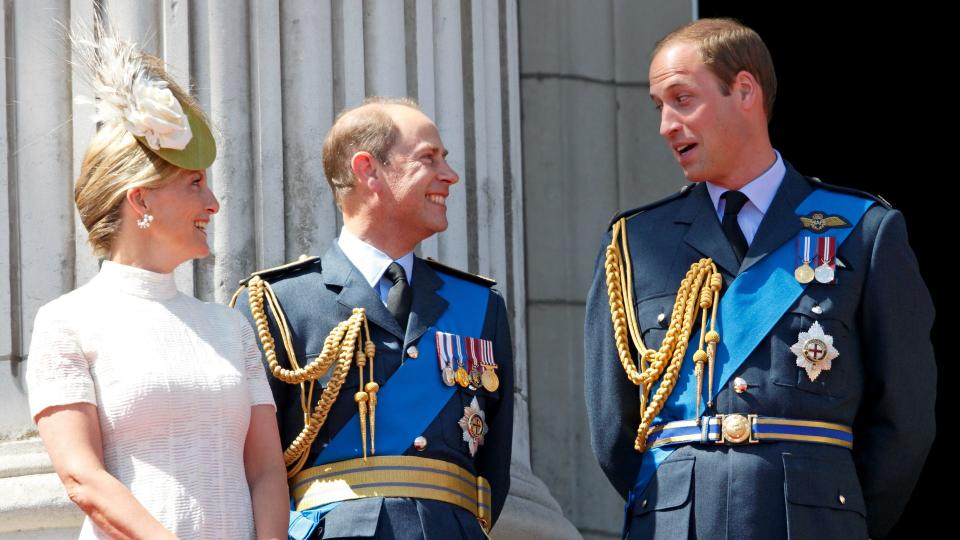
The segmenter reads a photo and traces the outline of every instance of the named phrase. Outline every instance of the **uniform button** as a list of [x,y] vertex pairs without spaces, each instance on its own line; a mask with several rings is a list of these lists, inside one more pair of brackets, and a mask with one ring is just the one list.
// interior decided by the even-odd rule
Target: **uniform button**
[[818,315],[822,314],[824,310],[823,309],[819,304],[815,304],[811,309],[812,312]]
[[418,356],[419,352],[417,347],[412,345],[407,348],[406,353],[409,358],[416,359]]
[[646,499],[644,499],[641,504],[641,507],[645,509],[646,508],[648,504],[648,500]]
[[662,327],[666,318],[666,314],[661,312],[657,317],[657,323]]
[[839,501],[841,505],[844,505],[846,501],[846,499],[844,495],[840,494],[838,498]]
[[421,451],[425,449],[427,445],[427,440],[424,436],[419,436],[415,438],[413,445],[416,450]]
[[741,394],[747,390],[748,386],[747,382],[741,377],[736,377],[732,384],[733,388],[736,393]]

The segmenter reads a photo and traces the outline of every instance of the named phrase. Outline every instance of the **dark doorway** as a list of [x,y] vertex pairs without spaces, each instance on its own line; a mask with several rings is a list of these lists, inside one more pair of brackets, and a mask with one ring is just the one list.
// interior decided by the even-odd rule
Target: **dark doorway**
[[[946,254],[960,250],[956,229],[947,210],[957,155],[951,118],[955,95],[949,79],[955,61],[949,61],[944,30],[948,16],[933,6],[907,3],[885,7],[873,2],[781,2],[734,0],[699,0],[699,17],[734,17],[756,30],[770,47],[777,72],[779,87],[771,131],[774,146],[802,173],[881,195],[906,216],[912,244],[920,261],[922,273],[935,299],[938,317],[932,334],[939,361],[938,422],[940,434],[947,432],[948,385],[956,372],[946,340],[950,327],[950,295]],[[933,448],[911,500],[891,538],[909,538],[952,515],[947,509],[946,449],[942,434]],[[909,381],[894,381],[893,388],[909,386]]]

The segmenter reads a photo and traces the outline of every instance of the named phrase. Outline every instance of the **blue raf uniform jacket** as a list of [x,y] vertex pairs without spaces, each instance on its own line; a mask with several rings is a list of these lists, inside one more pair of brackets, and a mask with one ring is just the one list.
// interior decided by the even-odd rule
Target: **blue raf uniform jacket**
[[[815,443],[775,442],[735,446],[691,444],[680,446],[662,463],[625,518],[630,538],[874,538],[884,537],[895,523],[910,496],[934,436],[935,365],[930,333],[934,314],[931,300],[910,247],[902,214],[877,203],[869,209],[839,248],[835,284],[811,283],[734,373],[749,384],[744,393],[733,392],[731,380],[716,382],[720,389],[706,415],[738,413],[845,424],[853,428],[853,450]],[[794,210],[814,189],[845,190],[806,179],[790,166],[742,264],[738,265],[704,184],[697,185],[678,195],[635,212],[628,220],[636,315],[646,347],[659,348],[666,333],[679,283],[692,263],[703,257],[712,258],[725,278],[724,292],[734,278],[786,242],[794,242],[803,225]],[[635,483],[643,455],[633,449],[640,417],[638,388],[628,381],[615,350],[604,268],[600,260],[587,301],[585,332],[586,399],[594,451],[609,480],[625,498]],[[789,348],[818,320],[840,355],[812,382]]]
[[[374,290],[335,244],[319,259],[315,258],[285,270],[264,274],[263,278],[270,283],[285,313],[292,334],[293,348],[302,367],[319,355],[329,332],[339,323],[349,318],[354,307],[365,308],[375,347],[374,378],[383,386],[404,361],[417,361],[405,353],[411,347],[437,347],[434,341],[419,340],[449,306],[436,292],[442,283],[431,263],[415,258],[412,283],[413,298],[406,336]],[[452,398],[422,434],[428,445],[420,452],[413,447],[413,439],[404,454],[449,462],[489,480],[492,493],[492,521],[498,518],[509,488],[513,410],[513,385],[512,344],[504,300],[491,288],[481,335],[475,337],[492,340],[500,385],[496,392],[457,387]],[[323,517],[313,538],[375,538],[382,539],[428,538],[486,538],[475,516],[458,506],[434,500],[376,497],[343,501]],[[353,397],[358,388],[357,368],[352,366],[337,399],[310,450],[307,466],[311,466],[322,448],[358,410]],[[268,375],[276,403],[282,442],[285,449],[304,427],[299,385],[287,384]],[[473,458],[458,423],[475,395],[484,413],[490,430]],[[272,314],[270,331],[277,341],[278,360],[285,369],[290,367]],[[252,322],[246,293],[236,304]],[[392,427],[378,423],[376,429],[378,438]],[[318,382],[321,387],[329,380],[329,374]],[[314,400],[319,398],[321,388],[314,390]],[[381,401],[377,407],[387,407],[391,404]],[[442,377],[438,366],[435,376]]]

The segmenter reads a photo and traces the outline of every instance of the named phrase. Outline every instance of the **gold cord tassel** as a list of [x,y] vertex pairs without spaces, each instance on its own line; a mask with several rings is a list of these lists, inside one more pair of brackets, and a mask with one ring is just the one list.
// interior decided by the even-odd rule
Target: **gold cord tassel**
[[372,340],[367,321],[365,319],[364,326],[367,339],[364,345],[364,351],[369,367],[369,382],[363,386],[369,397],[370,419],[370,455],[376,455],[375,446],[376,410],[378,396],[377,396],[380,386],[374,380],[374,362],[376,347]]
[[367,461],[367,428],[366,424],[367,416],[367,406],[368,394],[364,391],[359,391],[355,393],[354,399],[358,404],[358,411],[360,422],[361,439],[363,450],[363,460]]
[[358,386],[361,390],[355,393],[354,398],[358,405],[358,412],[361,435],[361,439],[363,456],[365,462],[367,458],[367,415],[369,396],[365,390],[364,379],[364,369],[366,362],[366,355],[358,349],[355,353],[355,363],[358,369]]
[[368,396],[369,403],[370,427],[370,454],[375,456],[375,418],[377,402],[377,392],[379,389],[378,383],[374,382],[370,382],[365,385],[365,389]]

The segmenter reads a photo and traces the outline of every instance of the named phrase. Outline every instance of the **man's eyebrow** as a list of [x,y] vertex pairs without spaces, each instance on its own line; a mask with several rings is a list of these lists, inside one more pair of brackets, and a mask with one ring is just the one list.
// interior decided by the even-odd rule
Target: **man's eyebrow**
[[[660,89],[660,95],[665,95],[669,93],[678,87],[689,87],[690,83],[684,79],[674,80],[668,83]],[[652,99],[656,99],[655,95],[651,91],[650,95]]]
[[689,86],[690,84],[688,80],[684,78],[674,78],[662,88],[664,92],[671,90],[679,86]]
[[426,145],[417,151],[428,151],[431,153],[440,153],[445,158],[449,154],[449,150],[430,143],[426,143]]

